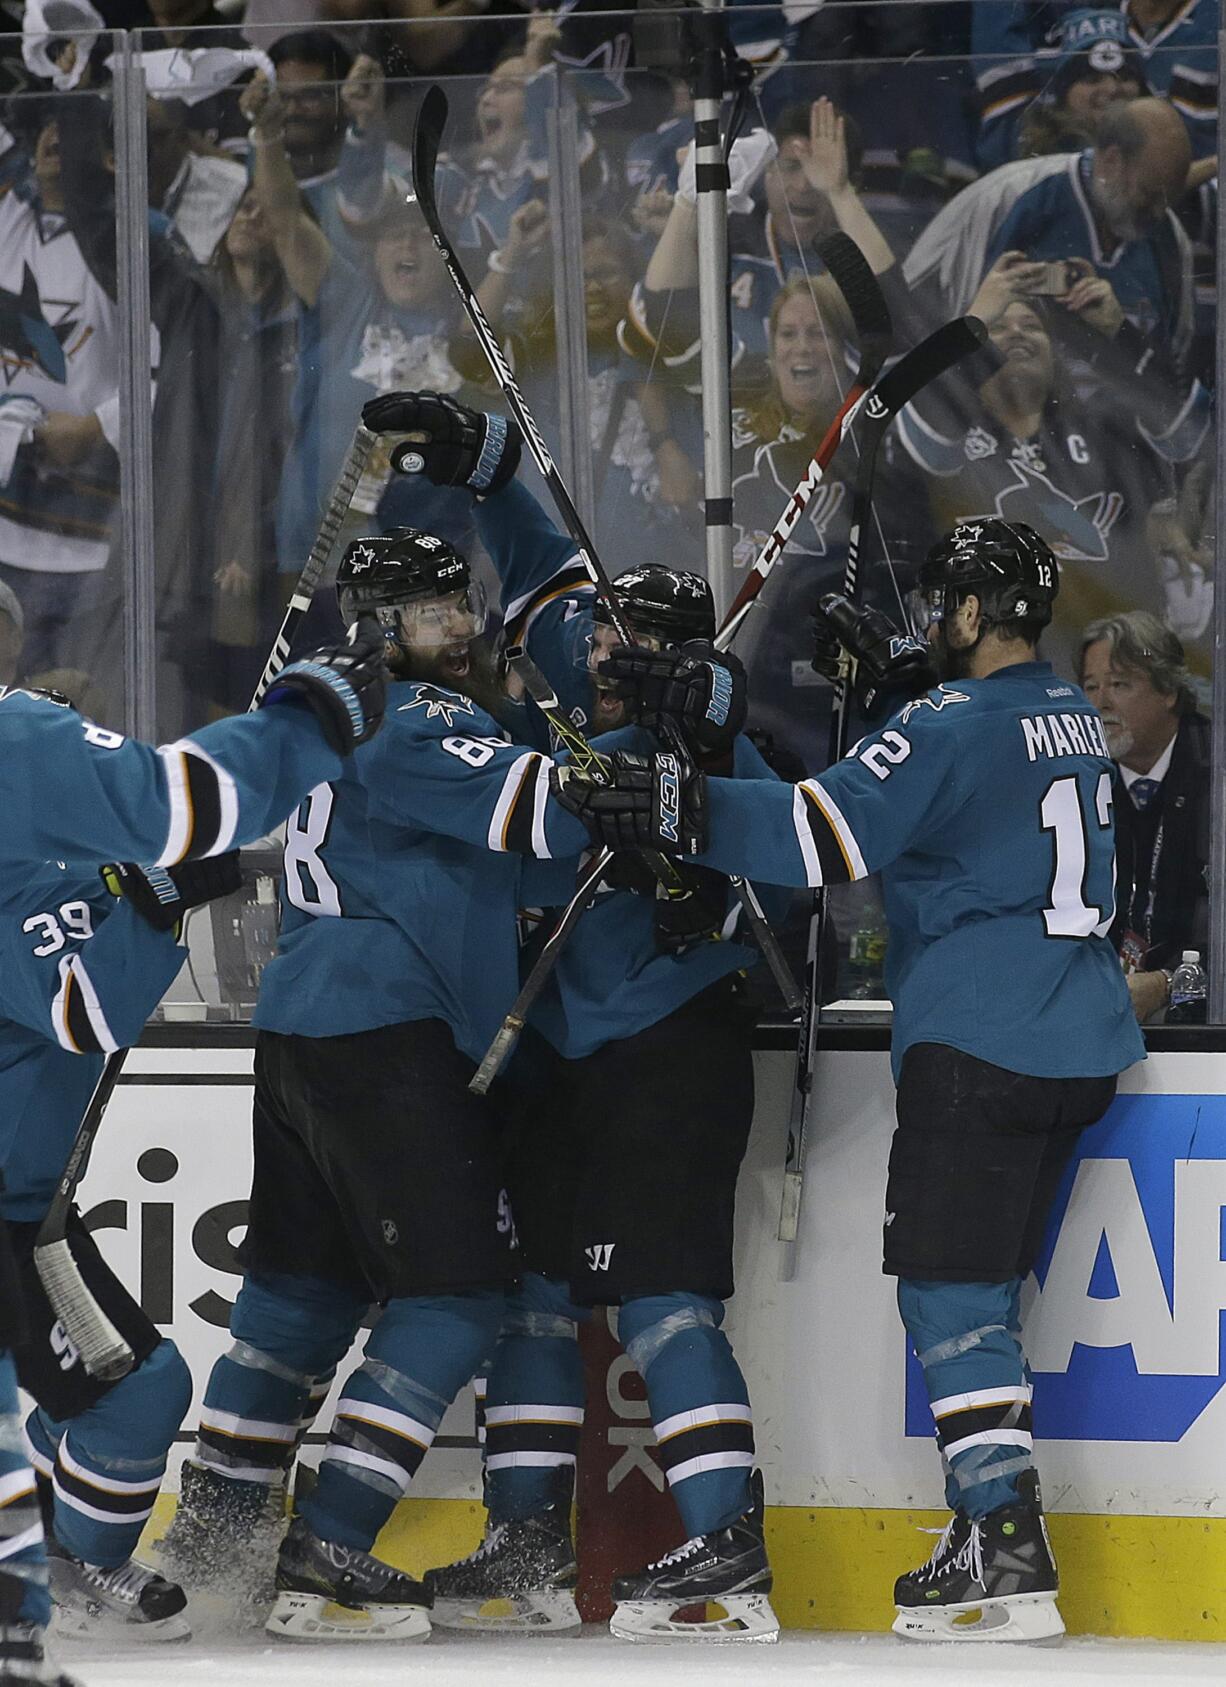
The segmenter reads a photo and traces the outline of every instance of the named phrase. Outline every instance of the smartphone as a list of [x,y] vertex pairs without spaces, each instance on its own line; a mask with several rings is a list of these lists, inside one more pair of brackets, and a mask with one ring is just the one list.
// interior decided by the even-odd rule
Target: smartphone
[[1054,260],[1040,265],[1041,273],[1039,279],[1030,286],[1028,290],[1031,295],[1060,297],[1068,293],[1077,277],[1077,271],[1074,265],[1065,260]]

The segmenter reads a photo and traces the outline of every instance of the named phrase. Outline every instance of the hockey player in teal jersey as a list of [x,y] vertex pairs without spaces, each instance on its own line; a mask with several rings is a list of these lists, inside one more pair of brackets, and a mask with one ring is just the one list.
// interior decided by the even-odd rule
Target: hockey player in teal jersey
[[[520,1054],[511,1195],[525,1271],[510,1306],[486,1389],[487,1535],[476,1555],[428,1576],[438,1624],[532,1630],[577,1624],[569,1508],[584,1402],[576,1326],[595,1304],[618,1304],[621,1341],[644,1376],[664,1466],[688,1542],[662,1562],[616,1579],[613,1633],[630,1638],[775,1638],[748,1388],[721,1325],[731,1292],[734,1189],[753,1114],[752,1017],[739,996],[738,975],[759,957],[737,931],[737,906],[722,875],[686,867],[686,895],[666,899],[641,864],[622,856],[614,880],[578,923],[533,1014]],[[770,771],[744,733],[745,687],[740,663],[714,654],[715,616],[710,588],[702,577],[646,561],[616,576],[615,588],[640,644],[623,649],[574,547],[513,476],[520,449],[515,425],[427,393],[387,395],[365,407],[366,425],[406,435],[393,457],[440,484],[466,486],[477,498],[477,527],[501,582],[508,643],[523,643],[555,690],[565,713],[604,749],[651,750],[666,717],[685,733],[691,754],[710,769],[761,782]],[[711,1599],[730,1612],[723,1623],[676,1622],[673,1611]]]
[[187,1579],[207,1573],[243,1532],[254,1542],[293,1455],[301,1420],[348,1349],[371,1301],[383,1308],[360,1366],[345,1382],[316,1484],[280,1548],[269,1632],[292,1639],[420,1639],[429,1633],[428,1591],[371,1555],[377,1534],[409,1487],[449,1403],[493,1348],[517,1260],[504,1184],[498,1101],[472,1095],[467,1083],[518,987],[518,910],[567,900],[573,889],[587,832],[549,796],[550,758],[507,733],[523,728],[523,713],[507,706],[483,638],[484,601],[463,557],[436,536],[405,529],[349,546],[337,579],[343,618],[374,609],[384,629],[392,678],[383,737],[305,800],[287,830],[280,950],[264,972],[256,1015],[255,1164],[242,1287],[231,1320],[232,1348],[212,1370],[168,1552]]
[[[280,821],[311,783],[338,771],[346,754],[379,729],[384,681],[366,642],[321,652],[285,668],[259,715],[215,724],[194,737],[157,749],[95,725],[47,695],[9,687],[0,694],[0,857],[15,895],[46,871],[94,870],[103,861],[145,860],[165,869],[218,854],[260,836]],[[14,1347],[27,1337],[20,1276],[7,1226],[0,1223],[0,1681],[73,1687],[44,1655],[43,1636],[50,1614],[46,1552],[33,1472],[22,1444]],[[18,1008],[19,978],[29,983],[34,947],[48,945],[66,965],[61,987],[36,1029],[95,1057],[115,1045],[115,1028],[81,981],[90,974],[70,942],[74,918],[81,935],[86,917],[76,905],[61,919],[62,902],[26,912],[28,946],[6,963],[5,1005],[15,1024],[28,1024],[29,1000]],[[21,1119],[30,1098],[18,1029],[0,1071],[7,1120]]]
[[[1034,649],[1059,584],[1053,553],[1030,528],[991,519],[958,527],[933,550],[921,576],[921,607],[945,680],[917,694],[833,768],[792,788],[692,777],[684,795],[688,828],[709,825],[706,864],[819,887],[880,872],[890,933],[885,980],[894,1004],[893,1056],[899,1112],[886,1192],[885,1271],[899,1278],[899,1307],[926,1377],[953,1515],[928,1565],[898,1579],[896,1632],[913,1638],[1036,1640],[1064,1632],[1056,1603],[1057,1580],[1033,1470],[1029,1373],[1019,1340],[1021,1283],[1033,1264],[1054,1193],[1080,1131],[1107,1110],[1119,1072],[1145,1055],[1122,975],[1107,938],[1114,910],[1111,762],[1099,716],[1079,689],[1060,680]],[[595,839],[624,848],[648,834],[661,798],[659,766],[623,764],[612,787],[597,791],[569,773],[558,781],[560,797],[585,818]],[[835,626],[875,688],[915,672],[915,643],[835,599]]]

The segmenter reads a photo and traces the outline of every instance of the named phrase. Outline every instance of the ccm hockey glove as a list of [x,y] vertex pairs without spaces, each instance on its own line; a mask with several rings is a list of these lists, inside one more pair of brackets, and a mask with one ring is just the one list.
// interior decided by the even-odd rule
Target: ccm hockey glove
[[382,725],[386,699],[384,641],[373,616],[366,616],[352,627],[347,644],[320,649],[284,668],[260,702],[261,709],[298,697],[314,710],[326,741],[338,754],[347,757],[356,747],[372,738]]
[[703,852],[707,844],[706,776],[672,752],[658,752],[647,758],[618,750],[612,757],[606,772],[607,783],[597,785],[588,776],[565,764],[555,766],[551,774],[551,790],[558,802],[583,822],[596,845],[613,849],[653,850],[668,854],[694,854]]
[[726,755],[744,726],[747,710],[745,667],[732,653],[717,653],[707,640],[692,640],[675,651],[651,651],[642,646],[616,646],[602,665],[600,677],[610,679],[627,705],[628,712],[647,729],[661,735],[665,719],[676,723],[697,752],[709,758]]
[[100,870],[103,881],[112,894],[125,897],[141,917],[157,931],[175,931],[187,910],[240,890],[242,884],[239,851],[233,850],[216,856],[197,859],[168,868],[122,863],[107,865]]
[[433,485],[462,487],[481,497],[499,491],[514,477],[520,462],[523,440],[517,423],[499,415],[477,411],[444,394],[426,391],[388,393],[366,402],[362,412],[363,425],[373,432],[408,435],[391,452],[391,465],[400,474],[423,474]]
[[835,684],[846,675],[848,662],[856,697],[866,716],[881,715],[931,689],[939,679],[928,647],[911,635],[900,633],[882,613],[872,608],[858,607],[843,595],[829,593],[821,598],[814,612],[814,670]]

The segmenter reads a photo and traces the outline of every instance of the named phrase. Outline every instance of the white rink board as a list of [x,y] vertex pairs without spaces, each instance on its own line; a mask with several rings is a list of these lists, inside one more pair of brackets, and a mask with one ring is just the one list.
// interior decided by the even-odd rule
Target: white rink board
[[[1091,1368],[1087,1432],[1043,1442],[1041,1457],[1050,1510],[1217,1517],[1226,1514],[1226,1427],[1219,1312],[1226,1302],[1220,1211],[1226,1199],[1226,1134],[1211,1107],[1226,1084],[1226,1057],[1165,1053],[1127,1075],[1131,1123],[1087,1155],[1061,1229],[1053,1271],[1059,1292],[1033,1308],[1026,1333],[1036,1366],[1039,1431],[1045,1392],[1075,1395],[1080,1366],[1117,1366],[1116,1382]],[[880,1230],[893,1098],[886,1055],[836,1052],[821,1056],[800,1239],[791,1280],[775,1234],[791,1069],[788,1055],[758,1055],[759,1113],[738,1199],[738,1286],[729,1325],[749,1378],[769,1499],[774,1505],[902,1508],[939,1505],[937,1462],[927,1433],[906,1435],[904,1346],[891,1281],[880,1273]],[[207,1239],[221,1217],[241,1235],[242,1210],[214,1211],[245,1197],[249,1175],[250,1051],[141,1050],[112,1104],[83,1192],[83,1209],[111,1202],[99,1241],[134,1291],[143,1274],[168,1303],[154,1310],[186,1355],[199,1389],[228,1337],[201,1314],[232,1301],[239,1280]],[[477,1452],[467,1447],[433,1451],[414,1486],[423,1497],[478,1497]],[[178,1170],[155,1183],[136,1169],[142,1153],[170,1149]],[[443,1434],[472,1437],[472,1401],[466,1394],[447,1417]],[[1185,1133],[1177,1096],[1212,1098]],[[173,1257],[173,1285],[163,1266]]]

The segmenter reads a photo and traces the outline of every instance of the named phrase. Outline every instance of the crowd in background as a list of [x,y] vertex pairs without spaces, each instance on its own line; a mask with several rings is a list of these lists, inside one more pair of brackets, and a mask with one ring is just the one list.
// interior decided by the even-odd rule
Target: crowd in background
[[[589,4],[500,16],[483,0],[118,0],[10,0],[0,71],[0,633],[18,610],[21,677],[56,685],[101,719],[122,718],[124,571],[121,555],[119,425],[122,350],[113,87],[116,29],[137,30],[146,75],[159,730],[167,735],[246,704],[364,400],[383,390],[431,387],[498,409],[499,397],[414,205],[406,150],[416,99],[428,79],[447,83],[453,115],[437,180],[441,213],[547,433],[561,414],[557,323],[560,196],[550,169],[550,111],[572,100],[587,341],[586,419],[595,535],[611,571],[646,560],[703,568],[702,436],[692,104],[675,23]],[[1203,718],[1211,660],[1218,0],[1131,0],[1109,7],[999,0],[903,6],[794,0],[787,7],[733,6],[730,35],[755,75],[736,111],[729,232],[736,563],[746,568],[778,517],[850,381],[857,354],[846,309],[816,250],[833,228],[853,236],[881,281],[902,350],[950,316],[971,310],[990,331],[985,349],[905,412],[883,451],[865,590],[896,618],[927,546],[954,522],[988,514],[1031,522],[1062,560],[1061,592],[1045,652],[1064,677],[1084,677],[1087,648],[1151,687],[1174,725]],[[809,666],[804,619],[816,595],[841,581],[855,457],[846,447],[815,496],[744,642],[758,727],[817,767],[829,698]],[[349,533],[418,524],[477,550],[467,503],[396,474],[376,452],[355,497]],[[1199,939],[1204,899],[1184,886],[1168,951]],[[1153,925],[1157,874],[1150,837],[1132,913]],[[1121,635],[1118,617],[1136,612],[1145,633]]]

